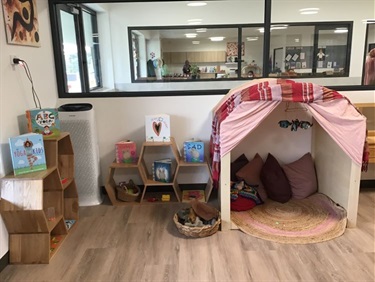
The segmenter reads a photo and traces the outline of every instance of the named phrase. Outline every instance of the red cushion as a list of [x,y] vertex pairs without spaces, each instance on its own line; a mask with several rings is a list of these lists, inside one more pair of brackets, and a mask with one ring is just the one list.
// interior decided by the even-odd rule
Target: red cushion
[[236,211],[244,211],[249,210],[256,206],[256,204],[254,200],[248,199],[244,197],[240,196],[236,199],[237,200],[231,201],[231,210]]

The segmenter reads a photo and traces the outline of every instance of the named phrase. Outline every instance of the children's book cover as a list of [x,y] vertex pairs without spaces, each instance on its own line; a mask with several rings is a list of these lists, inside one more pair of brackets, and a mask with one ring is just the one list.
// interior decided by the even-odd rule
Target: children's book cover
[[136,163],[137,161],[136,147],[136,143],[132,141],[128,140],[124,141],[120,141],[115,144],[116,154],[116,162],[119,163]]
[[60,121],[58,115],[58,110],[54,108],[46,108],[42,109],[31,109],[26,111],[26,115],[28,127],[28,131],[41,134],[46,138],[55,137],[60,135]]
[[185,162],[204,162],[204,142],[203,142],[199,140],[195,141],[195,140],[184,141],[184,158]]
[[146,115],[145,120],[146,141],[148,141],[169,142],[171,134],[170,129],[170,116],[165,114],[161,114],[159,115]]
[[201,202],[205,202],[205,194],[204,190],[183,190],[182,193],[182,202],[190,202],[190,201],[195,199]]
[[39,171],[47,169],[46,162],[44,144],[43,139],[43,135],[34,133],[29,133],[9,138],[10,147],[12,163],[14,171],[14,175],[19,175],[27,173]]
[[153,169],[153,180],[156,181],[160,182],[169,183],[172,181],[172,162],[170,158],[166,158],[168,159],[157,160],[153,162],[152,171]]

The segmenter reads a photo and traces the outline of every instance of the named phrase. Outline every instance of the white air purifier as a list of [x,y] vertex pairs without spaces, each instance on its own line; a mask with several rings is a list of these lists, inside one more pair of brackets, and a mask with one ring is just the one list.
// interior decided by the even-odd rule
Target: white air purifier
[[70,133],[73,146],[75,164],[75,179],[77,187],[80,206],[90,206],[102,204],[103,199],[100,187],[100,164],[97,133],[96,129],[93,105],[86,103],[79,103],[77,104],[67,104],[63,105],[58,108],[61,127],[61,131]]

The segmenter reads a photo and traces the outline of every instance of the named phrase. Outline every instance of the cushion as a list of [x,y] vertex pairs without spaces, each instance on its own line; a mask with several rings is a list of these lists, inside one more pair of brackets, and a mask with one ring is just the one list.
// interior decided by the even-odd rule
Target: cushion
[[288,180],[282,168],[275,157],[269,153],[261,171],[260,177],[268,196],[271,199],[278,202],[283,203],[287,202],[292,196],[291,188]]
[[265,190],[262,182],[260,178],[261,169],[262,169],[264,163],[262,159],[258,153],[256,153],[253,159],[244,166],[236,173],[236,177],[240,180],[244,180],[248,185],[253,186],[257,186],[257,189],[259,194],[264,202],[267,198],[267,194]]
[[237,158],[236,160],[231,163],[231,181],[237,181],[236,173],[245,165],[249,162],[247,158],[243,153],[242,155]]
[[241,196],[239,196],[235,201],[231,201],[231,210],[236,211],[244,211],[249,210],[256,206],[256,204],[253,200],[245,198]]
[[292,193],[292,197],[298,199],[303,199],[311,195],[317,191],[317,181],[315,169],[314,162],[310,153],[307,153],[299,159],[293,162],[282,167],[290,184]]

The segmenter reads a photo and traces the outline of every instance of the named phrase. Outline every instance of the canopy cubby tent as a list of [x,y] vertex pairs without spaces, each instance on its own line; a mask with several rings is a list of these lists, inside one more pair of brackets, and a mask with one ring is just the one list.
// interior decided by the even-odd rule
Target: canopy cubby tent
[[[319,192],[324,193],[347,210],[348,222],[348,227],[354,227],[356,223],[360,180],[363,151],[366,134],[366,119],[351,103],[348,99],[336,91],[312,83],[298,82],[292,80],[270,79],[261,79],[251,81],[229,91],[213,109],[213,116],[212,131],[210,143],[210,153],[212,164],[212,176],[219,189],[219,196],[222,220],[222,230],[235,228],[230,219],[230,175],[231,151],[247,136],[264,121],[267,116],[281,103],[286,102],[303,103],[303,106],[309,110],[314,122],[311,144],[311,153],[314,158],[318,183]],[[258,144],[250,144],[254,147]]]

